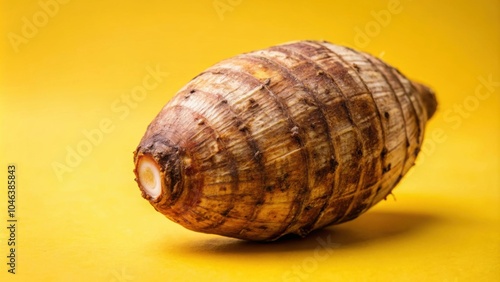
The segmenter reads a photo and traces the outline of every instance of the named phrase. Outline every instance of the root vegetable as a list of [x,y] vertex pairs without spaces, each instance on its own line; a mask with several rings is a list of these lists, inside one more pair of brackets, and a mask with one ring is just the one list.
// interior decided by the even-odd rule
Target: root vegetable
[[207,69],[184,86],[151,123],[134,154],[136,180],[144,196],[160,213],[191,230],[250,240],[269,241],[291,233],[303,236],[316,229],[354,219],[388,195],[403,176],[414,164],[422,144],[426,122],[435,112],[437,103],[433,92],[425,86],[409,80],[396,69],[368,54],[326,42],[298,41],[240,55],[223,61]]

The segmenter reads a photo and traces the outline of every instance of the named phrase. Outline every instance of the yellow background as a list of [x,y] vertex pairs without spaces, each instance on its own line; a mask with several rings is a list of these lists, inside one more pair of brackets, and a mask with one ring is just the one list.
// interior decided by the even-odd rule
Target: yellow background
[[[390,1],[263,1],[238,0],[170,1],[93,1],[71,0],[64,4],[47,0],[34,1],[1,1],[0,162],[0,281],[315,281],[328,280],[359,281],[368,280],[491,281],[500,279],[500,190],[499,185],[500,1],[401,1],[396,11],[387,9]],[[236,54],[298,39],[323,39],[369,52],[384,59],[410,77],[426,83],[435,89],[440,103],[438,112],[427,128],[427,140],[417,165],[395,190],[395,199],[391,197],[354,221],[317,232],[302,240],[286,240],[268,244],[250,243],[218,236],[194,233],[167,220],[142,199],[133,177],[132,153],[150,121],[179,88],[211,64]],[[17,275],[7,274],[7,166],[10,162],[16,164],[18,181],[17,206]],[[85,155],[58,178],[54,163],[67,165],[67,153],[88,141],[83,132],[95,132],[104,120],[111,127]],[[127,104],[122,99],[142,84],[149,67],[168,73],[142,100]],[[59,3],[50,7],[50,16],[39,3]],[[35,30],[25,27],[27,21],[35,25]],[[320,242],[331,242],[326,250]]]

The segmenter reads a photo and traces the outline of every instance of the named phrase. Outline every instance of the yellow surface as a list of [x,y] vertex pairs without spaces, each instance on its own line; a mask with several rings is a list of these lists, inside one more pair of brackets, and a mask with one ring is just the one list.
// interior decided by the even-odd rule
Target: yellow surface
[[[499,1],[419,1],[401,0],[399,6],[390,1],[316,1],[260,1],[238,0],[178,1],[67,1],[41,0],[37,1],[1,1],[0,158],[0,281],[323,281],[327,280],[492,281],[500,279],[500,190],[499,185],[500,5]],[[396,66],[408,76],[427,83],[436,90],[440,103],[438,113],[428,126],[426,143],[417,165],[395,190],[395,199],[390,197],[357,220],[317,232],[302,240],[287,240],[269,244],[251,243],[189,231],[167,220],[142,199],[133,176],[132,153],[150,121],[179,88],[208,66],[232,55],[298,39],[324,39],[370,52]],[[7,166],[10,162],[17,166],[17,198],[16,275],[7,272]],[[155,79],[148,76],[158,68],[161,72]]]

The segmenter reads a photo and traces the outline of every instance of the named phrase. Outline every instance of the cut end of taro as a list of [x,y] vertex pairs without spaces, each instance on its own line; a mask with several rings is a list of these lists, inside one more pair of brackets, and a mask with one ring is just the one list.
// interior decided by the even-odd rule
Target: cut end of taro
[[148,156],[141,156],[138,161],[136,169],[137,173],[138,181],[142,190],[152,199],[155,200],[159,197],[162,191],[162,185],[160,168],[156,161],[152,158]]

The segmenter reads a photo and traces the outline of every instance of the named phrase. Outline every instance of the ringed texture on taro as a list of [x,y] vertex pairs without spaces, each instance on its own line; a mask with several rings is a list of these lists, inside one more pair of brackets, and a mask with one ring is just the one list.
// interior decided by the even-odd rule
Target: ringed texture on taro
[[169,101],[148,127],[134,154],[136,180],[144,197],[160,212],[173,221],[191,230],[257,241],[270,241],[291,233],[303,236],[316,229],[354,219],[387,196],[415,162],[423,141],[426,123],[435,112],[437,105],[434,93],[427,87],[408,79],[396,69],[368,54],[326,42],[312,41],[298,41],[240,55],[217,63],[194,78]]

